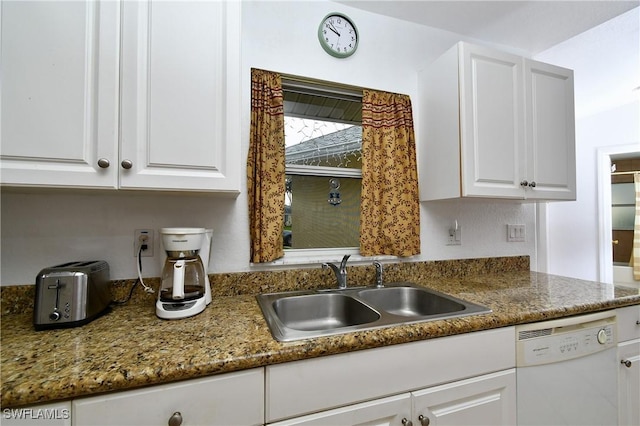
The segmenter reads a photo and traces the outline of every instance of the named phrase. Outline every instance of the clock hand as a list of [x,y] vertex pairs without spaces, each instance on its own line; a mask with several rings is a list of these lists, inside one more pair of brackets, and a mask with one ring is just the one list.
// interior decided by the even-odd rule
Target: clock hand
[[328,25],[328,28],[333,32],[340,37],[340,32],[339,34],[335,28],[334,28],[332,24]]

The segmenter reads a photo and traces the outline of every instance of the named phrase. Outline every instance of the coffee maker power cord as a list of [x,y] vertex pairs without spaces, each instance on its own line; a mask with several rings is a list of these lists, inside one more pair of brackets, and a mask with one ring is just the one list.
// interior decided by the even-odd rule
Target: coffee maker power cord
[[145,284],[142,277],[142,265],[141,254],[143,249],[143,245],[140,245],[140,247],[138,251],[137,260],[137,265],[138,279],[140,283],[144,288],[146,293],[154,293],[154,289],[150,287]]
[[142,267],[141,254],[143,248],[141,244],[137,257],[137,268],[138,278],[132,286],[126,299],[117,301],[112,301],[111,304],[114,305],[122,305],[128,303],[132,296],[134,290],[138,282],[142,285],[147,293],[154,293],[153,289],[145,284],[142,277]]

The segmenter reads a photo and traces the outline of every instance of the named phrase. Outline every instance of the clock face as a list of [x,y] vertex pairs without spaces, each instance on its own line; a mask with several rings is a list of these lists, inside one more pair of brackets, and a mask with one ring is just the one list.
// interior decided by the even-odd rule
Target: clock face
[[356,26],[345,16],[337,13],[333,13],[326,16],[319,26],[318,35],[320,43],[326,52],[335,57],[342,58],[348,57],[356,51],[358,44],[358,32]]

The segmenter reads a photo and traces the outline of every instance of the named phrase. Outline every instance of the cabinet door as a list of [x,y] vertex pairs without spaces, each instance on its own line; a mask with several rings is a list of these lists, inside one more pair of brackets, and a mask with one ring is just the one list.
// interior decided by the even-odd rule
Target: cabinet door
[[640,339],[640,305],[635,305],[616,309],[618,336],[618,342],[636,339]]
[[200,379],[196,379],[168,385],[160,385],[134,391],[126,391],[99,396],[77,399],[72,402],[74,425],[90,426],[127,425],[166,425],[175,412],[179,412],[183,420],[182,425],[253,425],[262,424],[264,419],[264,380],[263,369],[255,369],[236,373],[232,373]]
[[96,1],[47,2],[1,1],[0,8],[2,22],[1,35],[2,92],[1,143],[0,167],[2,171],[1,184],[15,186],[90,187],[115,187],[117,183],[118,105],[119,3],[111,1],[100,2]]
[[411,399],[410,394],[406,393],[401,395],[381,399],[309,415],[271,424],[275,426],[305,425],[306,426],[349,425],[402,426],[410,421],[411,417]]
[[240,125],[239,54],[240,2],[198,1],[168,1],[164,2],[134,1],[123,3],[121,134],[121,160],[128,163],[129,169],[121,169],[120,188],[128,188],[238,192],[240,184],[239,173]]
[[525,91],[527,114],[527,130],[526,134],[527,146],[527,169],[526,178],[530,184],[526,191],[528,199],[567,200],[575,200],[576,196],[575,132],[573,71],[555,66],[534,61],[525,60]]
[[618,352],[620,363],[618,378],[619,394],[619,425],[640,425],[640,394],[640,339],[637,339],[618,344]]
[[[515,369],[486,375],[431,388],[413,393],[414,419],[422,424],[453,425],[503,425],[508,426],[516,424],[516,378]],[[420,421],[418,416],[423,416],[424,420]]]
[[524,173],[524,124],[522,70],[523,59],[519,57],[485,48],[462,43],[460,49],[460,68],[461,101],[460,112],[462,163],[462,196],[482,196],[506,198],[524,198],[524,192],[520,184]]

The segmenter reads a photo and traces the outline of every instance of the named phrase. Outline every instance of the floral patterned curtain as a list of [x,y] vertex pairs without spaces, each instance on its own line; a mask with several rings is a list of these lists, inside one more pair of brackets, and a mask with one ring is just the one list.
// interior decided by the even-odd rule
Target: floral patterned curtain
[[362,186],[360,232],[360,254],[364,256],[385,255],[410,256],[420,254],[420,211],[418,189],[416,157],[411,101],[408,96],[364,89],[362,107]]
[[251,82],[251,121],[249,150],[247,164],[247,178],[250,236],[250,261],[256,263],[272,261],[284,255],[283,244],[285,185],[285,151],[283,94],[280,74],[256,69],[252,69]]

